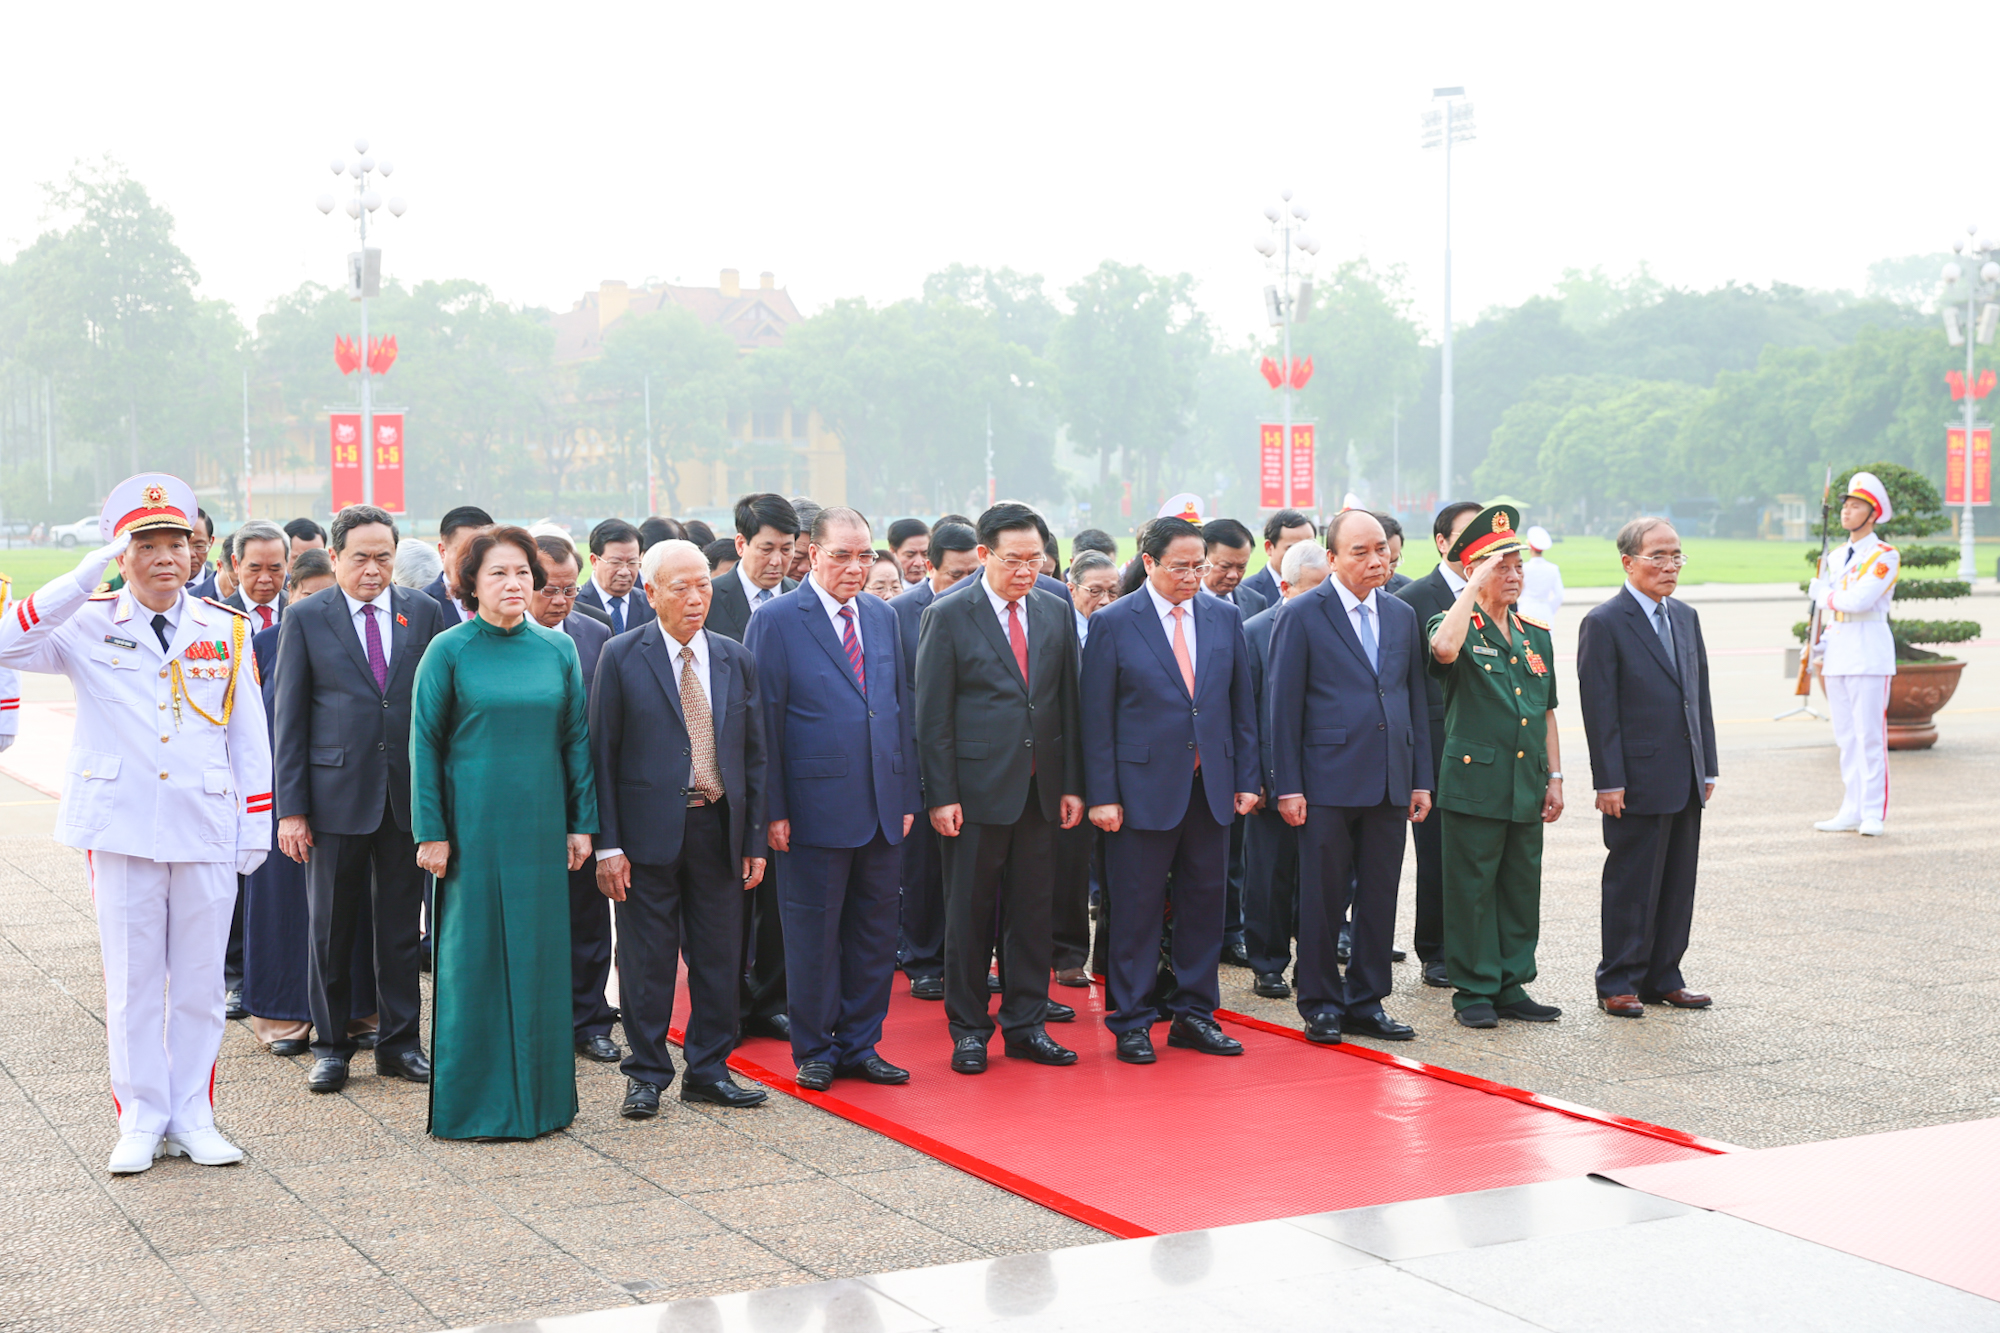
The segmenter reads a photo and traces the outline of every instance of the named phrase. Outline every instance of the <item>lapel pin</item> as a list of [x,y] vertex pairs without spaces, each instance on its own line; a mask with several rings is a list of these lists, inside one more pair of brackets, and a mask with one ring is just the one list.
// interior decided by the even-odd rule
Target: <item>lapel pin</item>
[[403,627],[407,627],[408,623],[407,618],[402,614],[398,613],[396,616],[396,622]]

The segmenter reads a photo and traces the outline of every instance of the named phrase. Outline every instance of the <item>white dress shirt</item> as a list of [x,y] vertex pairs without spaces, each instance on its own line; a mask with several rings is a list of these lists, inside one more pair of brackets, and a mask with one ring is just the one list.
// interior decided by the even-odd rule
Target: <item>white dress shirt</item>
[[617,609],[617,616],[627,630],[633,628],[633,609],[632,600],[638,592],[638,585],[622,597],[611,594],[596,578],[594,569],[591,581],[598,591],[606,616],[612,616],[614,605]]
[[992,589],[991,583],[985,579],[983,571],[967,577],[979,577],[981,590],[998,618],[1003,637],[1011,640],[1009,628],[1009,605],[1019,605],[1019,620],[1024,643],[1028,642],[1028,609],[1025,595],[1018,604],[1011,604]]
[[1080,652],[1087,644],[1089,618],[1080,612],[1072,610],[1075,618],[1079,647]]
[[[741,582],[753,613],[761,606],[780,593],[778,588],[765,589],[756,584],[748,574],[745,563],[739,560],[733,571]],[[782,579],[779,586],[782,587]]]
[[[679,682],[684,664],[680,656],[683,646],[693,648],[693,667],[704,696],[708,701],[712,719],[715,700],[711,688],[710,659],[708,633],[705,629],[697,632],[686,646],[678,642],[662,626],[661,630],[664,646],[670,658],[675,695],[679,697]],[[595,858],[600,861],[624,854],[620,848],[609,847],[596,849]],[[690,788],[695,785],[692,759],[687,770],[683,785]]]
[[[1365,644],[1371,639],[1376,643],[1376,661],[1370,664],[1379,670],[1381,631],[1380,609],[1376,590],[1371,590],[1365,598],[1356,597],[1336,576],[1332,581],[1358,642]],[[1362,610],[1365,605],[1370,623],[1366,638],[1362,632]]]
[[392,648],[390,626],[393,602],[390,589],[386,586],[373,602],[364,602],[343,591],[342,595],[348,604],[352,624],[363,650],[364,659],[367,652],[366,619],[361,608],[371,605],[375,606],[377,613],[375,619],[385,665],[389,660]]
[[1467,580],[1453,570],[1449,563],[1441,560],[1438,567],[1454,598],[1466,588]]
[[1174,640],[1175,624],[1173,613],[1177,607],[1186,612],[1181,618],[1184,639],[1191,663],[1197,662],[1194,599],[1178,604],[1172,603],[1158,593],[1149,580],[1143,584],[1162,625],[1166,640],[1170,648]]
[[861,645],[864,663],[867,655],[867,651],[861,628],[859,610],[852,599],[845,603],[838,601],[809,575],[805,583],[818,597],[828,616],[836,642],[843,641],[846,626],[839,612],[844,608],[853,608],[853,628],[856,639]]

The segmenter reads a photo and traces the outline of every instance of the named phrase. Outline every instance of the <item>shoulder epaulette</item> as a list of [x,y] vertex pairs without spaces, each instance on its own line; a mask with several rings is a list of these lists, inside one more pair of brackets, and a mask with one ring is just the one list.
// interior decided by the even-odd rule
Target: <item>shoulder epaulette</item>
[[1893,545],[1881,540],[1878,536],[1877,540],[1879,545],[1884,549],[1892,551],[1897,550]]
[[243,619],[250,619],[248,612],[235,607],[217,599],[204,596],[198,599],[204,603],[211,606]]
[[1517,611],[1516,615],[1517,619],[1524,623],[1546,631],[1551,631],[1551,626],[1542,621]]
[[101,590],[92,594],[87,600],[92,602],[96,602],[116,600],[119,594],[117,590]]

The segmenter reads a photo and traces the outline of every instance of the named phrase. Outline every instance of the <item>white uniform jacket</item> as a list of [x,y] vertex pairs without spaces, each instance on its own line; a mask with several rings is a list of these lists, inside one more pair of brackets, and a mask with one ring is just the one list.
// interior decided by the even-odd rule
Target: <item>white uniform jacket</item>
[[1822,674],[1829,676],[1894,676],[1896,669],[1893,639],[1887,619],[1899,573],[1899,555],[1894,548],[1871,535],[1829,552],[1809,590],[1822,612],[1822,634],[1817,654],[1822,658]]
[[[68,675],[76,689],[76,724],[55,831],[56,840],[70,846],[164,862],[238,862],[240,849],[267,850],[272,844],[272,765],[262,694],[241,612],[182,593],[169,652],[162,653],[148,614],[126,590],[93,597],[67,573],[9,608],[0,629],[0,666]],[[223,719],[232,666],[236,674],[233,702]],[[235,627],[241,619],[245,628],[239,657]]]

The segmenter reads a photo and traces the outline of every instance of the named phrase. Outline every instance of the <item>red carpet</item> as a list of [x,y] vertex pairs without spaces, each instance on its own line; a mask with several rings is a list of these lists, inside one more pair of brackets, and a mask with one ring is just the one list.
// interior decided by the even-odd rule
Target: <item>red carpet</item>
[[1677,1132],[1625,1121],[1353,1045],[1321,1049],[1282,1028],[1227,1014],[1224,1026],[1247,1047],[1243,1057],[1220,1058],[1169,1048],[1164,1025],[1153,1029],[1160,1062],[1143,1067],[1120,1064],[1102,1017],[1102,989],[1051,991],[1080,1010],[1075,1024],[1050,1024],[1050,1033],[1080,1054],[1078,1065],[1053,1069],[1003,1057],[996,1033],[990,1070],[979,1077],[952,1073],[942,1004],[912,1000],[900,975],[879,1053],[913,1072],[909,1085],[888,1088],[842,1079],[825,1095],[796,1087],[787,1045],[752,1038],[731,1062],[739,1072],[1119,1237],[1137,1237],[1607,1172],[1617,1168],[1706,1157],[1725,1149]]
[[1729,1154],[1724,1157],[1598,1171],[1626,1186],[1736,1217],[1992,1299],[2000,1296],[2000,1121],[1993,1119]]

